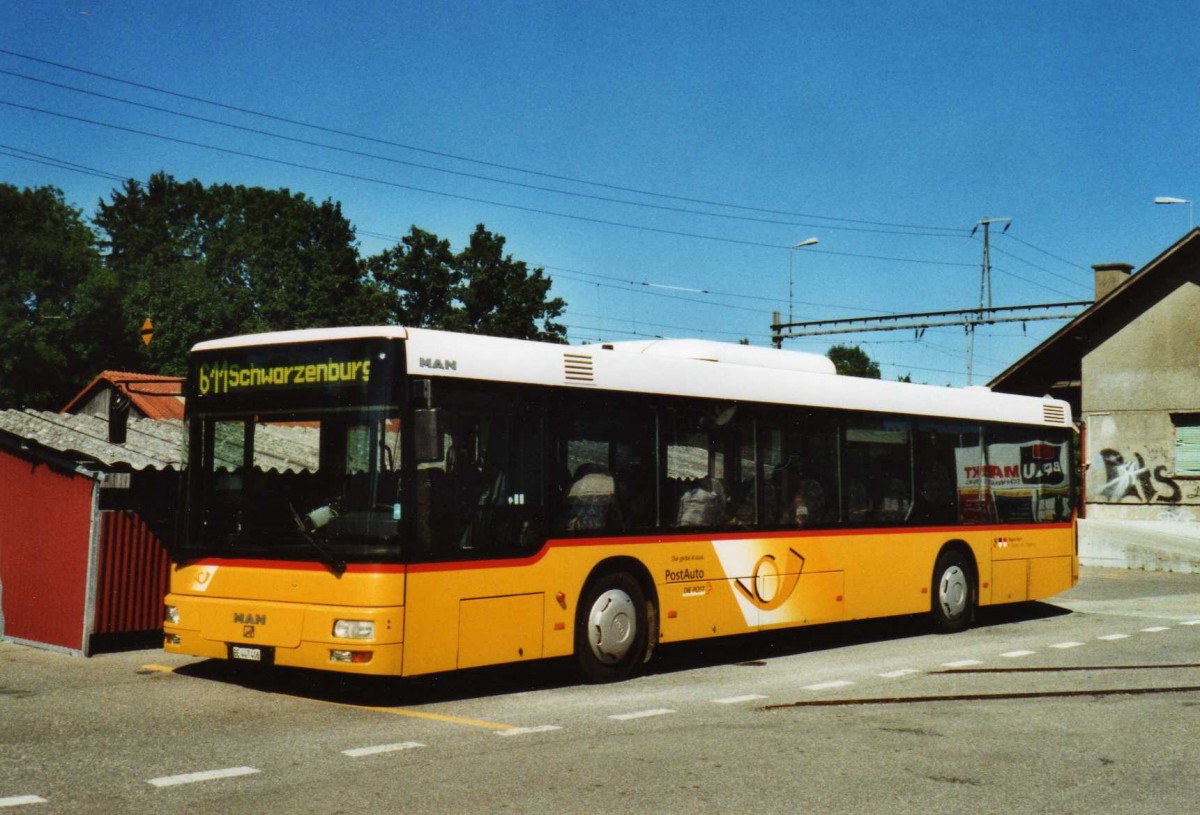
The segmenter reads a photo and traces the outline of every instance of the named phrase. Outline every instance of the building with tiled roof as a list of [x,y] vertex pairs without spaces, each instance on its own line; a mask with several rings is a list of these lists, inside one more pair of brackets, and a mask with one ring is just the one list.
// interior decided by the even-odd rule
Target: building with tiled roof
[[131,419],[167,419],[182,420],[184,412],[183,378],[121,371],[103,371],[62,409],[63,413],[83,414],[108,417],[113,403],[113,393],[118,394],[128,400]]

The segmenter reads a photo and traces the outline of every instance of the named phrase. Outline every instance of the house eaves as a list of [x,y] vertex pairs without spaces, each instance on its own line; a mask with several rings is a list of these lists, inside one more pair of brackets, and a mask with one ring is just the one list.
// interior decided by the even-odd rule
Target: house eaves
[[1165,269],[1169,269],[1183,256],[1200,251],[1200,229],[1196,227],[1114,289],[990,381],[987,386],[995,391],[1012,392],[1004,386],[1010,384],[1023,372],[1056,353],[1074,357],[1076,370],[1081,362],[1084,350],[1064,347],[1071,342],[1082,342],[1085,348],[1090,347],[1094,336],[1114,328],[1107,318],[1115,314],[1122,304],[1155,282]]

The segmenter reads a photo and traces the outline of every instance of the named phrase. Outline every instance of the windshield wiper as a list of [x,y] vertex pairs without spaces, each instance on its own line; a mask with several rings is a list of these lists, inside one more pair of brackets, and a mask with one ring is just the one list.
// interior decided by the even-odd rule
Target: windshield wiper
[[345,572],[347,565],[346,561],[334,554],[326,548],[316,530],[315,526],[311,528],[305,523],[305,519],[301,516],[289,500],[288,505],[302,538],[321,556],[322,561],[337,578]]

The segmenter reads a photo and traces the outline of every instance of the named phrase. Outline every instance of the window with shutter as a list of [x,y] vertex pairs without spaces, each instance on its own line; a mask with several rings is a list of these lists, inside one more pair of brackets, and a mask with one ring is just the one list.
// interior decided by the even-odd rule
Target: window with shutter
[[1176,415],[1172,417],[1175,425],[1175,475],[1180,476],[1200,476],[1200,415],[1194,414]]

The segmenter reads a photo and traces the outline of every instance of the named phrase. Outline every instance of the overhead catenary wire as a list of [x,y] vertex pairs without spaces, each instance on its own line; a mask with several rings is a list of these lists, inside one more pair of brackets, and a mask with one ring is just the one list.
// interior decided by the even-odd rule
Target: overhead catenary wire
[[[679,287],[594,272],[588,272],[532,261],[526,261],[528,265],[548,271],[556,272],[555,276],[586,283],[590,285],[602,285],[593,282],[589,277],[609,282],[603,287],[635,291],[636,293],[662,297],[676,300],[735,308],[739,307],[685,296],[638,290],[655,288],[669,290],[684,290],[714,296],[762,302],[774,306],[779,304],[779,298],[716,290]],[[851,305],[798,300],[799,305],[845,310],[859,313],[866,312],[881,315],[888,315],[896,312],[866,308],[859,305]],[[358,229],[357,234],[394,242],[401,242],[404,237],[372,230]],[[765,315],[765,309],[739,309]]]
[[0,74],[106,100],[238,131],[368,159],[465,178],[540,192],[638,208],[754,223],[857,232],[947,238],[966,238],[966,234],[941,233],[860,226],[840,226],[832,224],[815,224],[798,221],[708,211],[685,207],[649,203],[563,189],[441,167],[397,158],[223,121],[209,117],[196,115],[55,82],[0,68]]
[[0,154],[28,162],[76,172],[118,182],[125,181],[124,177],[78,164],[36,153],[12,146],[0,144]]
[[[802,223],[730,215],[676,207],[667,207],[575,192],[516,182],[420,164],[322,143],[220,121],[206,117],[202,117],[83,89],[30,76],[16,72],[0,69],[0,73],[76,92],[186,118],[210,123],[296,143],[377,159],[388,162],[487,181],[541,191],[579,197],[611,203],[634,206],[642,206],[656,209],[710,217],[731,218],[745,221],[796,226],[810,226]],[[465,199],[497,206],[521,209],[562,217],[566,217],[624,227],[654,231],[686,237],[715,240],[719,238],[674,230],[667,230],[641,225],[629,224],[534,208],[527,208],[505,202],[498,202],[464,196],[459,196]],[[868,255],[857,253],[841,253],[829,250],[811,250],[811,253],[832,255],[884,261],[925,263],[931,265],[953,265],[966,267],[970,264],[959,264],[927,259],[907,258],[899,258],[892,256]],[[1068,293],[1032,279],[1017,274],[1008,270],[997,268],[996,271],[1035,286],[1069,297]],[[435,195],[445,195],[454,197],[458,194],[384,181],[354,174],[342,174],[383,183],[388,183],[417,191]],[[295,163],[291,163],[269,157],[235,151],[233,152],[260,160],[280,162],[320,172],[340,173],[329,169]],[[998,249],[996,250],[1043,272],[1067,281],[1073,285],[1080,285],[1075,281],[1068,279],[1017,255]],[[174,137],[128,128],[124,129],[152,137],[174,139]],[[182,140],[185,143],[210,149],[223,150],[231,150],[227,148]],[[100,126],[122,128],[122,126],[74,117],[79,120]],[[50,115],[66,115],[29,106],[23,107]],[[752,245],[765,246],[763,242],[745,242]],[[824,228],[859,229],[855,227],[828,227]],[[728,241],[737,241],[737,239],[724,238]],[[867,231],[886,231],[884,230],[863,230]],[[1021,242],[1036,248],[1022,240]]]
[[[594,277],[618,282],[610,283],[597,283],[588,279],[581,280],[587,284],[628,291],[653,296],[758,314],[764,313],[761,309],[748,308],[660,291],[647,290],[651,284],[595,273],[582,272],[549,266],[541,266],[547,269],[557,269],[561,276],[578,280],[582,277]],[[7,145],[0,145],[4,150],[11,151],[2,153],[19,159],[81,172],[112,180],[124,180],[124,176]],[[774,303],[774,299],[760,296],[702,290],[703,293],[736,298],[753,299]],[[858,311],[863,309],[838,304],[804,303],[810,305]],[[397,236],[364,230],[363,234],[369,234],[387,240],[400,240]],[[696,333],[697,329],[673,325],[673,329]],[[753,333],[746,335],[742,332],[723,332],[730,336],[757,336]],[[919,366],[906,366],[919,371]],[[934,372],[942,372],[937,369],[928,369]],[[881,310],[879,314],[891,314]],[[702,334],[706,329],[699,329]]]
[[[760,315],[765,312],[761,309],[745,308],[723,303],[649,291],[636,291],[638,283],[613,276],[562,269],[557,267],[532,264],[536,267],[560,272],[561,276],[594,285],[603,285],[608,288],[631,290],[636,293],[701,304],[744,311]],[[127,177],[114,173],[67,162],[63,160],[0,143],[0,154],[52,167],[74,170],[109,180],[124,181]],[[356,234],[364,234],[392,241],[400,241],[399,236],[365,230],[356,230]],[[744,295],[728,292],[705,292],[721,296],[740,297],[775,302],[772,298]],[[596,277],[607,280],[619,281],[625,285],[607,284],[596,284],[583,277]],[[808,305],[822,305],[828,307],[854,310],[854,307],[828,304],[804,303]],[[728,334],[741,336],[744,332],[723,332]],[[697,330],[683,327],[676,327],[682,330]]]
[[[679,230],[664,229],[637,224],[633,224],[537,208],[461,195],[440,190],[429,189],[373,177],[343,172],[325,167],[304,164],[219,146],[190,141],[158,133],[137,130],[108,122],[100,122],[17,104],[9,103],[12,107],[20,107],[54,116],[59,116],[103,127],[109,127],[150,137],[164,139],[205,149],[215,150],[252,159],[303,169],[315,172],[324,173],[412,190],[417,192],[454,198],[501,207],[600,224],[703,240],[716,240],[728,243],[780,249],[786,249],[784,245],[777,245],[762,241],[743,240],[726,236],[705,235]],[[112,180],[123,180],[127,177],[103,173],[85,165],[45,156],[38,158],[38,154],[16,148],[12,148],[2,155],[19,160],[28,161],[70,171],[87,173]],[[916,263],[928,265],[967,268],[974,268],[975,264],[928,260],[880,255],[864,254],[826,250],[812,250],[814,253],[899,263]],[[766,303],[775,303],[778,299],[755,295],[745,295],[732,292],[722,292],[703,289],[693,292],[706,298],[721,297],[755,300]],[[513,185],[541,191],[575,195],[578,197],[607,202],[623,204],[642,205],[637,202],[628,202],[601,196],[590,196],[520,183]],[[640,291],[638,293],[654,296],[668,296],[672,298],[722,308],[740,308],[731,304],[716,302],[710,299],[684,298],[662,292]],[[622,280],[614,277],[613,281],[620,280],[621,285],[613,285],[609,287],[632,291],[636,291],[638,286],[643,289],[663,287],[667,285],[641,280]],[[873,223],[910,229],[934,228],[908,224],[888,224],[884,222],[874,222],[851,219],[834,219],[829,216],[811,216],[801,214],[805,217],[813,217],[821,219],[835,220],[841,223]],[[730,205],[717,201],[707,201],[667,195],[661,195],[665,198],[677,198],[681,200],[690,200],[712,206],[731,206],[745,210],[771,212],[763,208],[745,207]],[[680,212],[692,215],[730,217],[723,214],[702,212],[677,208],[648,205],[652,208]],[[1058,291],[1038,281],[1001,269],[996,269],[1000,273],[1005,274],[1033,285],[1052,291]],[[299,140],[250,128],[235,127],[268,136],[278,137],[318,147],[325,147],[318,142]],[[451,174],[499,183],[514,183],[501,179],[496,179],[469,173],[464,173],[450,170]],[[1047,274],[1067,279],[1014,254],[1004,252],[1019,261]],[[861,312],[863,309],[857,307],[818,303],[806,303],[808,305],[832,308],[842,308]],[[397,161],[397,163],[424,169],[428,169],[441,172],[443,169],[412,162]],[[579,179],[573,179],[569,176],[557,177],[552,174],[545,174],[545,177],[553,177],[563,181],[572,181],[576,183],[592,183]],[[656,193],[628,188],[618,188],[622,191],[648,195],[660,195]],[[750,222],[775,223],[787,223],[766,219],[740,218]],[[1070,263],[1029,244],[1033,249],[1062,262]],[[947,236],[961,236],[961,230],[950,231],[950,228],[936,227],[947,230]],[[520,168],[497,165],[518,172],[530,172],[537,175],[537,171],[530,171]],[[355,154],[376,157],[371,154],[360,151],[347,151],[343,148],[332,148]],[[742,308],[738,310],[761,314],[763,309]],[[344,133],[354,138],[364,138],[361,134]],[[220,124],[225,124],[200,117],[189,117]],[[126,101],[100,94],[91,94],[120,101]],[[259,115],[258,112],[243,108],[243,112]],[[188,115],[161,109],[166,113],[188,116]],[[469,161],[470,159],[448,155],[447,157]],[[595,273],[572,272],[581,275],[594,275]],[[584,281],[591,285],[601,285],[590,281]],[[387,157],[378,157],[386,161],[391,159]],[[0,49],[0,53],[9,53],[4,49]],[[197,100],[211,103],[211,100]],[[302,126],[309,126],[305,123],[298,123]],[[69,90],[79,90],[63,86]],[[79,91],[87,94],[91,91]],[[154,106],[142,106],[156,109]],[[607,186],[602,183],[595,186]],[[728,332],[732,335],[740,332]],[[408,147],[403,145],[392,145],[395,146]],[[1020,243],[1028,244],[1024,240]],[[479,162],[486,165],[488,162]],[[783,213],[791,215],[796,213]],[[139,83],[129,83],[135,85]],[[923,237],[912,233],[918,237]]]
[[[786,250],[787,245],[655,227],[550,210],[450,192],[288,160],[154,132],[1,99],[0,105],[109,129],[270,163],[278,165],[447,198],[571,220],[686,238],[762,248]],[[892,257],[825,250],[813,250],[822,254],[872,260],[940,266],[974,268],[972,264],[916,258]]]
[[1013,240],[1049,257],[1074,268],[1090,274],[1092,271],[1089,267],[1076,263],[1039,247],[1009,232],[1010,233],[1003,233],[1003,237]]
[[640,195],[690,203],[724,207],[732,209],[795,217],[804,217],[840,223],[944,232],[953,235],[961,235],[962,229],[958,227],[924,225],[857,219],[798,212],[732,203],[647,190],[553,173],[470,157],[323,125],[291,118],[135,81],[26,54],[9,49],[0,48],[0,54],[120,84],[290,125],[439,157],[556,180]]

